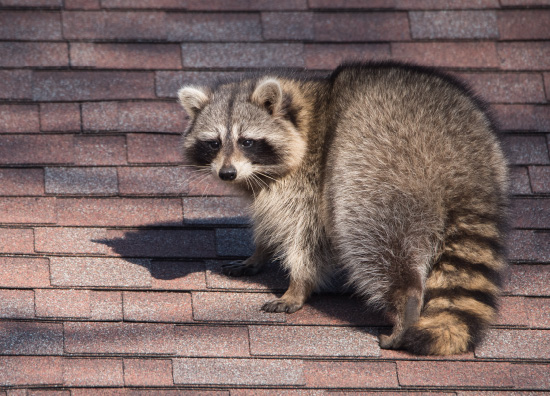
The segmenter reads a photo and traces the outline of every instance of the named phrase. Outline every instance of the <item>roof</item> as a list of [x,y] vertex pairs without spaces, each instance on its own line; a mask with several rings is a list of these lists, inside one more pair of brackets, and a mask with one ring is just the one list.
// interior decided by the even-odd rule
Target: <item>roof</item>
[[[549,0],[395,0],[389,1],[325,0],[235,1],[203,0],[0,0],[0,387],[9,395],[33,395],[40,389],[63,395],[153,393],[217,395],[317,395],[363,391],[367,394],[429,392],[459,395],[532,394],[550,390],[550,4]],[[499,322],[490,329],[484,342],[471,353],[443,358],[414,357],[404,352],[380,350],[375,336],[387,323],[352,296],[332,294],[317,295],[296,314],[265,314],[258,308],[274,294],[280,294],[287,284],[283,273],[274,267],[259,276],[234,279],[220,274],[220,263],[250,255],[251,246],[245,202],[226,188],[180,167],[179,135],[187,123],[174,97],[180,84],[206,82],[251,68],[288,67],[329,70],[345,59],[395,59],[439,67],[466,80],[492,106],[511,164],[513,203],[509,250],[511,261]]]

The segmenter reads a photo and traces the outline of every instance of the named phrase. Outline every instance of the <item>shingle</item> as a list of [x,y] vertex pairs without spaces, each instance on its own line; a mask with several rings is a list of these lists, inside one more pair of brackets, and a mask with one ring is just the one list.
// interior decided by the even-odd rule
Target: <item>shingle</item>
[[63,329],[62,324],[58,323],[17,322],[3,321],[0,324],[0,354],[5,355],[61,355],[63,352]]
[[362,328],[313,326],[249,326],[250,336],[251,354],[260,356],[264,355],[277,356],[336,356],[340,357],[347,356],[363,357],[370,356],[379,356],[380,352],[377,339],[370,329]]
[[250,356],[249,351],[249,344],[248,329],[245,327],[229,327],[216,325],[214,326],[176,326],[177,352],[177,356],[198,357],[245,357]]
[[262,385],[304,385],[302,362],[297,360],[246,359],[218,359],[196,358],[179,358],[173,360],[174,370],[174,383],[190,385]]
[[171,355],[175,353],[174,326],[167,324],[133,323],[76,322],[64,322],[64,347],[66,353],[79,354],[121,354],[160,355]]
[[113,195],[118,193],[118,183],[117,172],[115,168],[109,167],[80,168],[74,167],[45,167],[45,185],[46,193],[60,195]]
[[440,361],[397,361],[397,367],[400,386],[427,386],[450,387],[460,387],[464,386],[482,388],[509,388],[513,386],[513,381],[511,375],[511,365],[507,363],[481,362],[462,362]]
[[221,256],[240,256],[247,257],[253,254],[254,250],[254,245],[252,239],[252,233],[250,229],[216,229],[217,254]]
[[546,359],[550,354],[550,331],[542,330],[522,330],[500,329],[492,329],[488,331],[480,345],[475,348],[475,356],[479,358],[505,358],[528,359]]
[[497,14],[493,11],[435,11],[409,12],[412,38],[417,39],[478,39],[499,38],[499,33],[497,22]]
[[255,293],[231,293],[209,292],[198,292],[192,294],[193,300],[193,316],[196,321],[250,322],[285,322],[285,314],[281,313],[267,313],[260,310],[261,306],[266,302],[274,298],[273,294]]

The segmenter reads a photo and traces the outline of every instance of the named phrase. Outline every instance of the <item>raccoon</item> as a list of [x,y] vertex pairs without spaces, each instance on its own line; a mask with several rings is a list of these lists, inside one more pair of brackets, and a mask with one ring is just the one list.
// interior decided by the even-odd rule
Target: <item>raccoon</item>
[[251,196],[255,251],[249,259],[228,264],[223,269],[226,274],[237,276],[256,274],[269,259],[278,259],[289,273],[289,289],[280,297],[263,305],[263,311],[292,313],[300,309],[311,293],[328,284],[334,271],[344,269],[349,285],[370,304],[385,311],[393,324],[392,333],[378,336],[382,348],[405,349],[415,354],[444,355],[467,352],[479,339],[483,329],[495,320],[500,276],[507,265],[502,246],[507,204],[507,165],[485,106],[467,87],[454,78],[429,68],[395,62],[342,64],[326,78],[287,72],[268,72],[219,83],[211,87],[186,86],[178,91],[179,101],[191,118],[183,140],[184,157]]

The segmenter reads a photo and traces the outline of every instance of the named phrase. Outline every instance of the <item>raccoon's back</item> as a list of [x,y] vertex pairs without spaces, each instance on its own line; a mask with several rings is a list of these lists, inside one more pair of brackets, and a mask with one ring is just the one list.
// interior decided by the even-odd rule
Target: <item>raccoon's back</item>
[[327,176],[334,179],[327,184],[337,185],[348,195],[356,190],[359,196],[372,193],[380,199],[390,198],[392,192],[412,195],[420,199],[450,207],[465,198],[477,198],[484,200],[505,195],[507,180],[506,165],[491,122],[481,102],[464,87],[450,78],[419,68],[390,64],[377,64],[343,68],[333,76],[332,104],[329,111]]

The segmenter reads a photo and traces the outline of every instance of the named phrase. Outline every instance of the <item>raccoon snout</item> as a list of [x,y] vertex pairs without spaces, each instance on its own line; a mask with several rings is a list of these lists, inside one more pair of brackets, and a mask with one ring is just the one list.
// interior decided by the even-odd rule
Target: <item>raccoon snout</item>
[[225,181],[231,181],[235,179],[237,175],[237,170],[232,166],[227,166],[229,167],[224,167],[220,169],[219,174],[220,179],[224,180]]

